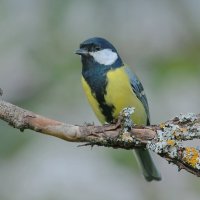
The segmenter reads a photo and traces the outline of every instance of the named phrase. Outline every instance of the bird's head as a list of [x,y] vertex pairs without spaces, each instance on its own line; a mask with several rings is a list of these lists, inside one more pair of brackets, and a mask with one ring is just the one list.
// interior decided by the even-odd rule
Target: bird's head
[[83,66],[84,68],[84,65],[97,66],[102,66],[118,67],[122,66],[122,62],[120,57],[119,56],[117,51],[113,45],[105,39],[99,37],[96,37],[86,40],[80,44],[80,49],[78,49],[75,53],[79,55],[81,55]]

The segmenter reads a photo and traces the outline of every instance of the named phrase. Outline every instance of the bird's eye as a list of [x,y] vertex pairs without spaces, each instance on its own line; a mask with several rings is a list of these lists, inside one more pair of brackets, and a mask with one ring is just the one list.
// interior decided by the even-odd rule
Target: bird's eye
[[100,51],[101,49],[101,47],[99,46],[95,46],[94,50],[95,48],[95,51]]

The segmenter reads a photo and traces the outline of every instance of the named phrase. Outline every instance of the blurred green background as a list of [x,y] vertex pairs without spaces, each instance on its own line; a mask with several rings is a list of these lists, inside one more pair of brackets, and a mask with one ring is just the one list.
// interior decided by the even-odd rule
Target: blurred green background
[[[79,0],[0,0],[0,86],[4,92],[3,99],[45,116],[69,123],[82,125],[85,121],[98,123],[86,100],[80,84],[81,68],[80,58],[74,54],[81,41],[94,36],[105,37],[114,44],[127,64],[133,67],[143,83],[149,101],[152,124],[158,123],[169,119],[181,113],[190,112],[199,113],[200,86],[200,1],[194,0],[159,1],[129,0],[122,1],[112,0],[107,1],[87,0],[83,1]],[[131,151],[115,150],[99,147],[90,148],[86,147],[76,148],[78,144],[70,143],[51,137],[28,131],[21,133],[17,130],[11,128],[5,123],[0,120],[0,200],[72,200],[86,199],[96,200],[107,199],[112,200],[152,199],[156,200],[181,199],[199,200],[200,190],[200,183],[198,178],[183,171],[177,173],[177,167],[170,165],[161,158],[155,155],[155,159],[164,179],[160,182],[146,183],[140,173]]]

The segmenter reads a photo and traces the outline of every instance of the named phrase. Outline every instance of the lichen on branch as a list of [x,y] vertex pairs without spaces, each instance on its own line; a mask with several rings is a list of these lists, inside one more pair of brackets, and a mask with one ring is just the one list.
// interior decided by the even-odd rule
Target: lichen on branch
[[197,176],[200,176],[200,150],[196,147],[190,147],[184,146],[184,141],[196,139],[200,139],[200,115],[196,115],[191,113],[185,115],[181,114],[173,119],[158,125],[142,126],[133,125],[133,121],[130,121],[130,116],[134,109],[130,108],[125,108],[116,124],[107,124],[102,126],[86,125],[74,125],[68,124],[51,119],[42,116],[16,106],[0,99],[0,119],[6,121],[9,125],[22,131],[28,129],[65,140],[71,142],[83,142],[82,146],[89,145],[95,145],[116,148],[130,149],[139,148],[146,148],[156,153],[168,161],[177,165],[179,170],[184,169]]
[[[185,115],[181,114],[170,121],[165,123],[160,124],[160,129],[157,130],[157,137],[155,142],[149,141],[147,145],[147,148],[162,156],[162,155],[166,156],[168,160],[178,165],[179,169],[183,168],[200,177],[200,152],[198,147],[184,147],[184,141],[196,139],[200,139],[200,131],[199,116],[192,113],[189,113]],[[194,172],[190,170],[194,170]]]

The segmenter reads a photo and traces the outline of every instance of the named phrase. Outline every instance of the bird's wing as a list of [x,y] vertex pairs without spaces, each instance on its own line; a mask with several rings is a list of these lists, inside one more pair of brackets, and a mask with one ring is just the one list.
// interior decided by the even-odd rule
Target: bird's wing
[[144,89],[141,83],[138,78],[129,67],[125,67],[125,70],[129,77],[132,89],[136,95],[137,97],[142,103],[144,107],[147,114],[148,120],[147,119],[149,125],[150,122],[150,118],[149,109],[148,102],[146,96],[144,92]]

